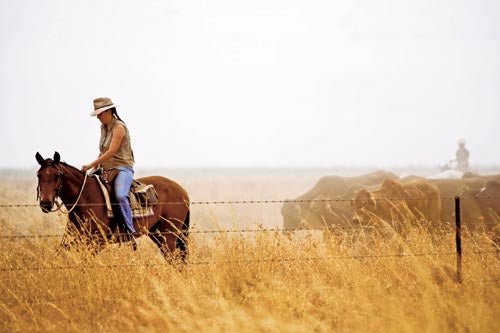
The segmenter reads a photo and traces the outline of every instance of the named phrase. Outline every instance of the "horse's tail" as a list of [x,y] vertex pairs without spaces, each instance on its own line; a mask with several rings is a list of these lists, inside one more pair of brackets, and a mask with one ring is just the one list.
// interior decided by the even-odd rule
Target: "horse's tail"
[[190,209],[188,209],[187,212],[184,222],[181,229],[181,237],[177,238],[176,243],[176,248],[180,250],[181,257],[183,261],[185,261],[188,254],[188,239],[189,235],[190,219]]

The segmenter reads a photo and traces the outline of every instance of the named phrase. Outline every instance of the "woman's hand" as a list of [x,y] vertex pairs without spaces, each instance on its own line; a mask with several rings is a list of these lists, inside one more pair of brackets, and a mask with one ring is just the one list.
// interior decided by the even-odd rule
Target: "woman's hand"
[[94,165],[92,164],[86,164],[88,165],[83,165],[81,169],[82,171],[86,173],[88,170],[94,168]]

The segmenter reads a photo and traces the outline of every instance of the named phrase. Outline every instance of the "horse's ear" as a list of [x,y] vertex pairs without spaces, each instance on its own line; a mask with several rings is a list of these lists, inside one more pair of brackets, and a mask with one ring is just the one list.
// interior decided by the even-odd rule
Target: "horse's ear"
[[60,154],[56,151],[54,154],[53,160],[54,164],[58,164],[60,161]]
[[43,165],[44,161],[44,160],[40,153],[38,151],[35,156],[35,157],[37,161],[40,165]]

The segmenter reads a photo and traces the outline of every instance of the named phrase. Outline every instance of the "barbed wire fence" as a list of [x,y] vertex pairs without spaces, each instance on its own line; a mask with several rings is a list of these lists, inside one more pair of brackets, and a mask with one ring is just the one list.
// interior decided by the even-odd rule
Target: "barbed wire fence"
[[[319,257],[274,258],[231,260],[217,260],[189,261],[190,265],[232,264],[249,263],[255,262],[260,263],[306,261],[351,260],[357,260],[379,258],[396,258],[430,256],[449,256],[456,255],[456,275],[459,282],[463,282],[462,271],[462,240],[461,199],[478,199],[474,197],[440,197],[439,200],[454,200],[455,210],[455,252],[439,252],[395,254],[362,255]],[[169,263],[157,264],[142,263],[140,264],[131,264],[68,266],[24,267],[0,267],[0,272],[18,272],[48,270],[93,269],[114,269],[130,267],[156,267],[169,266]],[[326,198],[320,199],[274,200],[232,200],[210,201],[191,201],[190,205],[223,205],[250,204],[305,203],[327,203],[331,202],[352,203],[356,199],[333,199]],[[309,231],[314,230],[351,229],[355,227],[336,226],[332,227],[310,228],[273,228],[243,229],[191,230],[190,234],[250,233],[271,232],[291,232],[304,230]],[[0,240],[8,240],[13,241],[24,239],[57,238],[62,237],[66,234],[44,234],[40,235],[0,235]],[[40,205],[33,203],[19,203],[15,204],[0,204],[0,208],[38,207]],[[372,198],[376,200],[386,200],[393,201],[398,200],[411,201],[437,199],[435,198]],[[471,254],[499,254],[499,250],[481,250],[467,252]],[[160,202],[156,205],[186,205],[186,202]],[[78,204],[75,206],[102,206],[106,203],[93,203],[91,204]],[[497,225],[497,222],[483,222],[483,224]],[[498,197],[487,197],[481,199],[498,199]],[[369,228],[386,228],[384,227],[370,226]],[[120,236],[125,234],[116,233],[112,235]]]
[[[330,198],[323,198],[321,199],[280,199],[276,200],[272,199],[268,200],[216,200],[210,201],[208,200],[184,202],[186,201],[178,201],[158,202],[154,205],[184,205],[188,204],[193,205],[215,205],[248,204],[266,204],[289,203],[325,203],[329,202],[350,203],[366,200],[364,199],[352,199]],[[458,196],[441,196],[437,197],[429,197],[411,198],[393,197],[371,198],[371,200],[380,201],[425,201],[434,199],[445,200],[455,200]],[[0,204],[0,208],[11,208],[34,207],[39,207],[39,203],[13,203],[11,204]],[[105,206],[105,203],[76,203],[78,204],[69,203],[69,205],[73,205],[80,207]],[[460,200],[469,199],[479,200],[480,199],[474,196],[459,196]],[[486,199],[500,199],[500,196],[486,196],[480,198],[481,200]],[[110,205],[120,205],[116,203],[110,203]]]

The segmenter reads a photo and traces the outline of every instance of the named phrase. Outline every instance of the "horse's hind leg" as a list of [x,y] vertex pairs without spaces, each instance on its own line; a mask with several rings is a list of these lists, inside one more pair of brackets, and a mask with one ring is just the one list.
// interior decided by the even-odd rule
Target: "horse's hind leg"
[[175,261],[175,256],[176,242],[177,238],[176,234],[167,228],[167,224],[170,224],[170,222],[163,220],[159,220],[149,234],[150,239],[156,244],[164,256],[167,261],[171,262]]
[[180,253],[181,260],[185,263],[187,258],[188,252],[188,239],[189,235],[190,219],[190,210],[188,210],[184,221],[182,225],[180,237],[177,237],[176,242],[176,248],[179,249]]

